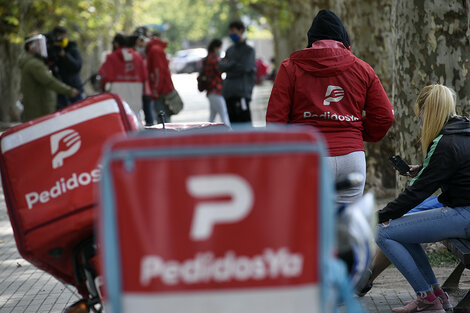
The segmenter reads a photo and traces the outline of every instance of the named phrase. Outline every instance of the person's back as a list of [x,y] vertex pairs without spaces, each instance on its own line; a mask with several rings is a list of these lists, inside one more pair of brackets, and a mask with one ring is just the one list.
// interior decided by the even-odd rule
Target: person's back
[[[327,158],[334,178],[339,179],[353,171],[366,176],[366,167],[364,141],[376,142],[384,137],[393,122],[393,108],[377,76],[371,67],[351,53],[349,36],[340,19],[331,11],[321,10],[314,19],[307,34],[308,40],[307,48],[295,52],[281,64],[276,77],[268,104],[266,119],[267,123],[290,123],[314,126],[321,131],[327,141],[330,157]],[[336,199],[340,203],[350,203],[359,199],[363,192],[364,184],[339,191]]]
[[127,102],[137,115],[142,108],[142,98],[145,79],[146,81],[144,65],[142,58],[139,54],[132,49],[121,45],[108,55],[105,61],[97,73],[102,77],[102,83],[106,91],[117,93]]
[[[332,40],[321,40],[316,42],[309,48],[292,53],[290,57],[283,62],[278,72],[285,72],[277,77],[278,81],[271,94],[266,116],[267,122],[294,123],[313,125],[324,134],[328,144],[330,155],[342,155],[355,151],[364,150],[363,141],[378,141],[385,135],[393,120],[392,108],[380,82],[373,70],[368,64],[354,56],[342,43]],[[292,94],[285,93],[285,87],[279,87],[279,84],[290,87]],[[283,105],[287,100],[292,106]],[[361,115],[363,111],[367,112],[366,116]]]

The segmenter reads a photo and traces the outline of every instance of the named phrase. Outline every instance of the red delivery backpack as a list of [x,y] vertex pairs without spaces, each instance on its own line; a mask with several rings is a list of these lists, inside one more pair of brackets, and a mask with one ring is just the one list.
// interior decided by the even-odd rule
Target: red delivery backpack
[[216,129],[206,132],[169,133],[165,136],[149,132],[114,140],[103,155],[103,175],[100,185],[99,239],[104,277],[106,311],[114,313],[143,312],[173,312],[214,313],[241,312],[249,313],[268,312],[274,313],[333,312],[334,296],[346,291],[350,300],[353,294],[352,288],[344,288],[338,292],[340,283],[347,281],[347,272],[334,257],[335,219],[334,194],[324,158],[326,152],[320,135],[308,128],[283,128],[223,131]]
[[[58,112],[19,125],[6,130],[0,137],[1,152],[0,156],[1,176],[8,212],[19,252],[28,261],[66,283],[76,285],[74,277],[73,258],[74,248],[82,241],[93,236],[94,226],[94,208],[96,204],[94,192],[94,187],[101,178],[101,167],[99,163],[104,142],[114,135],[138,129],[138,120],[127,104],[122,102],[118,95],[110,94],[102,94],[85,99]],[[80,293],[85,293],[81,286],[76,286]]]

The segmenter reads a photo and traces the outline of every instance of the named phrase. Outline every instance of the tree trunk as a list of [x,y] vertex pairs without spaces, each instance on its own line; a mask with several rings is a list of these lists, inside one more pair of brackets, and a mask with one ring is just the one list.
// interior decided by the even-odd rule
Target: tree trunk
[[0,122],[7,124],[13,122],[18,122],[20,119],[19,112],[16,108],[16,102],[19,98],[20,88],[20,70],[18,66],[18,57],[22,50],[22,46],[17,44],[13,44],[6,40],[0,40],[0,70],[0,95]]
[[[351,42],[351,51],[359,58],[363,60],[373,67],[393,105],[394,105],[393,95],[394,57],[394,40],[391,22],[392,2],[385,0],[369,1],[357,0],[344,0],[340,1],[332,1],[331,9],[340,17],[348,32]],[[395,194],[396,173],[387,160],[390,156],[394,155],[398,131],[395,124],[381,141],[374,143],[366,143],[367,170],[366,189],[373,189],[377,197],[389,196]]]
[[[420,129],[417,117],[413,114],[413,104],[420,90],[427,85],[437,83],[443,84],[454,89],[457,96],[457,112],[464,115],[468,115],[470,108],[469,102],[470,98],[469,62],[470,50],[468,38],[466,34],[469,25],[467,11],[464,1],[428,0],[415,0],[411,1],[393,1],[392,14],[393,36],[396,42],[394,56],[395,62],[392,97],[395,101],[395,128],[398,134],[396,144],[396,153],[401,155],[412,164],[417,164],[423,162],[423,153],[420,148],[419,138]],[[403,188],[408,180],[400,179],[398,185],[399,189]]]

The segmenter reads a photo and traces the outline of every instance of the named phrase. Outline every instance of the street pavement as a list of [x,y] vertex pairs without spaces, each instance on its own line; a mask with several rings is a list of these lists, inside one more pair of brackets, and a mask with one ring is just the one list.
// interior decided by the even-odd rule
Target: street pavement
[[[64,285],[50,275],[36,268],[20,256],[17,250],[13,234],[6,209],[3,193],[0,190],[0,313],[19,313],[24,312],[33,313],[60,313],[68,305],[78,300],[78,295],[74,287]],[[360,300],[368,313],[380,313],[391,312],[391,308],[401,306],[403,302],[413,298],[412,289],[402,276],[395,268],[391,267],[384,272],[376,281],[375,285],[371,292]],[[196,74],[180,74],[173,76],[174,83],[185,104],[183,111],[172,118],[172,122],[200,122],[207,121],[209,116],[208,101],[205,94],[197,92]],[[264,120],[267,102],[270,94],[271,84],[266,83],[255,87],[252,107],[253,125],[259,127],[265,126]],[[435,269],[439,281],[443,282],[453,269],[448,267],[439,267]],[[461,283],[461,288],[470,288],[470,278],[469,271],[465,271]],[[451,303],[456,304],[458,299],[451,296]],[[464,295],[459,293],[458,298]],[[344,308],[340,310],[345,312]]]

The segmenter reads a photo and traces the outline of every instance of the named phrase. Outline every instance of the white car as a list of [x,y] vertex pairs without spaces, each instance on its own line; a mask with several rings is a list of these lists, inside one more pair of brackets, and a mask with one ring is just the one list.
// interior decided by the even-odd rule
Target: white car
[[203,48],[195,48],[193,49],[179,50],[171,60],[170,65],[170,70],[175,73],[190,73],[197,72],[201,69],[203,57],[204,59],[207,55],[207,50]]

